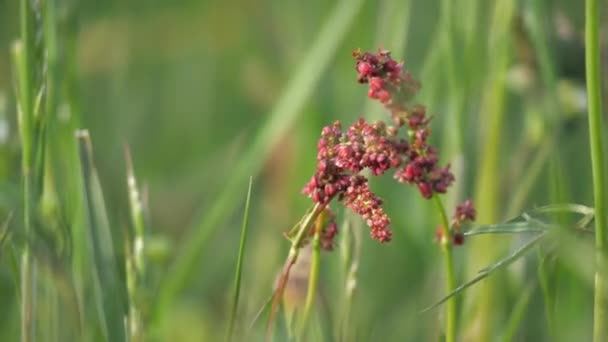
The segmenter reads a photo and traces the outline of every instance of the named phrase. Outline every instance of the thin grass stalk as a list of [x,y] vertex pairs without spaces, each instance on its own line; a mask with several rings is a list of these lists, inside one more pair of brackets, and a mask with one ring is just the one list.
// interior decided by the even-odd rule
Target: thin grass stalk
[[[506,106],[505,93],[506,76],[511,54],[511,25],[515,4],[512,0],[500,0],[495,3],[488,43],[490,75],[485,81],[488,86],[483,97],[480,114],[488,123],[481,137],[480,167],[475,186],[475,200],[478,214],[477,222],[485,224],[499,221],[499,207],[500,151]],[[469,302],[471,311],[467,313],[468,321],[463,338],[467,340],[489,341],[496,330],[497,317],[501,317],[503,313],[502,295],[499,290],[502,282],[495,276],[482,284],[477,290],[474,297],[474,302]],[[500,237],[487,237],[477,239],[471,245],[467,265],[469,275],[475,275],[483,265],[491,262],[499,257],[505,246]]]
[[232,340],[236,318],[240,293],[242,270],[247,237],[250,204],[252,189],[252,177],[250,177],[245,206],[245,210],[243,218],[237,263],[235,274],[232,305],[226,340],[228,342]]
[[91,249],[94,284],[97,294],[97,302],[104,339],[114,342],[124,341],[127,337],[124,322],[128,307],[128,302],[126,298],[126,289],[120,279],[117,268],[115,248],[105,206],[103,194],[93,159],[91,139],[87,130],[76,131],[76,136],[79,146],[84,196],[86,203],[85,207],[88,218],[88,245]]
[[288,280],[291,269],[296,262],[305,237],[307,236],[313,223],[317,217],[324,209],[324,205],[316,203],[299,225],[296,235],[291,241],[291,247],[286,261],[284,265],[274,294],[266,332],[266,340],[270,342],[272,335],[272,326],[274,321],[274,317],[278,309],[279,303],[283,295],[284,290]]
[[501,340],[504,342],[516,341],[516,335],[527,312],[528,307],[534,288],[532,285],[528,285],[515,303],[510,316],[507,322],[506,329]]
[[[549,340],[556,340],[561,334],[566,332],[565,327],[557,323],[557,304],[559,300],[557,289],[560,285],[558,280],[561,266],[563,262],[557,255],[556,251],[550,247],[543,250],[540,245],[537,249],[540,262],[537,270],[540,286],[543,296],[544,309],[546,317],[548,336]],[[567,203],[569,196],[565,195],[565,185],[567,182],[562,172],[563,168],[559,159],[559,154],[553,154],[548,165],[548,185],[550,203]],[[550,216],[556,218],[560,227],[568,227],[568,222],[565,218],[565,213],[554,212]],[[557,136],[556,134],[552,140],[556,140]],[[572,278],[573,282],[576,279]]]
[[[355,229],[361,227],[352,227],[351,224],[345,223],[342,232],[341,248],[340,249],[343,255],[345,273],[344,280],[344,301],[341,315],[338,341],[349,341],[353,338],[349,334],[351,331],[350,318],[351,320],[351,309],[353,305],[354,295],[357,285],[357,279],[360,260],[361,238],[361,229]],[[352,244],[351,240],[352,235]]]
[[127,286],[127,290],[129,298],[129,311],[127,319],[127,328],[129,341],[136,342],[145,340],[144,330],[143,313],[140,307],[140,302],[138,294],[142,287],[145,276],[145,262],[144,258],[145,250],[145,223],[142,202],[138,187],[130,151],[127,146],[125,149],[125,157],[127,173],[127,186],[129,194],[129,206],[131,217],[131,222],[133,229],[131,239],[124,239],[130,242],[126,244],[127,253],[125,259]]
[[537,271],[539,280],[540,288],[543,296],[545,313],[549,337],[554,337],[555,327],[555,293],[553,289],[556,286],[550,282],[551,278],[550,277],[552,269],[549,266],[551,255],[543,255],[543,250],[538,247],[537,252],[539,263]]
[[320,269],[320,255],[321,251],[320,236],[323,226],[323,222],[325,219],[325,215],[324,212],[317,216],[314,228],[314,234],[312,242],[312,253],[307,294],[303,313],[298,330],[297,337],[299,341],[306,340],[306,332],[309,319],[312,312],[317,293]]
[[593,338],[594,342],[604,341],[608,340],[608,275],[606,258],[608,254],[608,228],[606,220],[606,207],[605,196],[606,192],[602,132],[603,128],[602,117],[600,46],[600,38],[599,34],[600,28],[600,0],[585,0],[585,19],[586,73],[588,104],[588,114],[590,146],[593,180],[594,203],[596,216],[595,223],[596,266],[595,285]]
[[[452,243],[450,239],[449,222],[446,212],[440,197],[434,194],[433,199],[441,219],[441,225],[442,237],[441,245],[444,262],[446,289],[448,293],[453,291],[456,287],[456,283],[453,260],[452,247]],[[448,299],[446,305],[445,328],[445,342],[456,342],[456,320],[457,319],[456,302],[454,297]]]
[[34,314],[35,292],[34,277],[34,261],[32,260],[29,242],[32,233],[31,220],[32,222],[33,182],[34,153],[33,149],[36,144],[33,127],[33,108],[34,104],[33,89],[33,28],[31,3],[27,0],[20,0],[21,40],[14,45],[13,51],[17,74],[18,110],[18,118],[22,152],[23,205],[24,225],[24,232],[27,239],[21,255],[21,342],[27,342],[32,341],[35,335]]
[[261,170],[265,158],[282,136],[291,126],[299,114],[301,109],[312,94],[322,76],[326,71],[335,53],[355,20],[363,5],[363,0],[342,0],[336,6],[327,19],[309,52],[303,59],[287,86],[285,91],[271,112],[268,120],[261,129],[252,143],[250,149],[244,153],[235,167],[233,175],[229,177],[224,189],[212,206],[207,210],[196,227],[187,234],[185,242],[159,289],[158,299],[153,307],[152,318],[157,323],[179,292],[187,283],[191,271],[195,268],[203,246],[213,231],[221,226],[222,222],[231,214],[239,190],[245,182],[245,175],[255,175]]

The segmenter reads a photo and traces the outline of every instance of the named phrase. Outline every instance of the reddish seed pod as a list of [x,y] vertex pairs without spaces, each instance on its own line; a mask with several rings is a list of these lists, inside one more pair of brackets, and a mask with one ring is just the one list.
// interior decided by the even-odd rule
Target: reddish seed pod
[[377,77],[371,77],[369,81],[370,89],[372,89],[375,91],[381,90],[382,89],[384,85],[384,82],[381,78]]
[[464,244],[465,238],[464,234],[461,232],[457,232],[453,234],[453,244],[459,246]]
[[441,226],[437,226],[435,230],[435,237],[438,242],[440,242],[443,236],[443,230]]
[[377,92],[377,97],[381,102],[382,103],[387,103],[391,98],[392,97],[390,92],[389,92],[386,90],[382,89]]
[[433,193],[432,194],[432,189],[428,183],[424,181],[422,181],[418,183],[418,187],[421,194],[425,199],[429,199],[432,197]]
[[357,66],[357,70],[360,74],[360,75],[364,77],[369,75],[372,73],[373,69],[373,67],[369,64],[371,63],[363,62],[359,62]]

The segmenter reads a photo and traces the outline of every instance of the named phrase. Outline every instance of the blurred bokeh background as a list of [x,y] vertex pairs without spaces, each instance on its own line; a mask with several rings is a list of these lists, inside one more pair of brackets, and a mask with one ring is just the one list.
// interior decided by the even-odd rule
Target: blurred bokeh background
[[[225,336],[248,177],[253,176],[253,192],[236,335],[240,341],[259,339],[266,323],[264,319],[248,332],[248,326],[269,295],[290,243],[281,235],[301,218],[311,201],[299,193],[315,169],[316,141],[322,127],[338,119],[348,124],[358,118],[383,119],[386,113],[367,98],[365,88],[357,84],[351,51],[357,48],[374,51],[380,46],[391,51],[423,85],[416,101],[425,104],[433,117],[433,140],[441,149],[443,161],[450,161],[458,181],[446,198],[450,211],[456,202],[470,197],[478,204],[479,224],[498,223],[536,206],[564,201],[592,205],[584,84],[583,3],[571,1],[417,1],[411,0],[265,1],[89,1],[55,0],[56,11],[64,94],[56,112],[58,122],[70,122],[89,131],[112,231],[120,238],[130,223],[124,146],[129,146],[146,209],[146,260],[148,272],[144,305],[148,341],[215,341]],[[419,313],[444,294],[440,252],[433,235],[439,222],[431,203],[421,199],[414,188],[394,185],[390,175],[372,182],[393,221],[394,240],[384,246],[368,238],[368,228],[340,209],[338,221],[361,231],[360,261],[346,341],[431,341],[439,338],[443,310]],[[518,341],[582,341],[591,339],[592,284],[580,263],[593,263],[583,255],[572,263],[549,245],[497,275],[495,279],[466,291],[459,320],[462,341],[490,341],[509,336]],[[20,208],[20,159],[11,47],[19,35],[19,1],[0,0],[0,221]],[[323,254],[321,288],[314,340],[338,340],[347,272],[340,242],[334,252]],[[455,252],[460,282],[521,243],[521,237],[473,238]],[[0,341],[16,341],[19,335],[19,294],[9,247],[0,257]],[[40,342],[62,334],[39,329]],[[487,290],[494,299],[487,305],[479,304]],[[66,316],[61,324],[66,329],[76,324]],[[591,250],[592,242],[582,239],[580,247]],[[47,313],[38,311],[38,322],[44,322]],[[53,158],[65,158],[60,149]]]

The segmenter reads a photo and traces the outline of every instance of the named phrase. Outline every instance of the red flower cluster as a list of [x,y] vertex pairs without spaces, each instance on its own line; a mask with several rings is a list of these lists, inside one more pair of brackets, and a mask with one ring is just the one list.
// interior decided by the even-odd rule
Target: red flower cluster
[[[455,179],[448,166],[442,167],[438,166],[438,150],[427,142],[431,132],[425,107],[420,105],[412,106],[408,103],[421,86],[409,73],[403,71],[403,63],[399,63],[392,59],[388,51],[381,50],[375,54],[368,52],[362,53],[358,50],[352,53],[356,60],[357,82],[369,85],[368,97],[381,101],[390,112],[396,126],[388,126],[382,121],[369,124],[362,117],[343,133],[340,121],[323,128],[317,147],[317,170],[302,192],[318,203],[326,205],[335,197],[354,212],[361,216],[371,229],[371,237],[385,243],[391,239],[390,220],[381,206],[383,201],[369,189],[368,179],[359,173],[367,168],[374,176],[383,175],[387,170],[400,168],[393,177],[400,182],[417,186],[423,197],[429,199],[436,193],[445,193]],[[458,224],[466,218],[474,217],[474,210],[469,200],[457,212]],[[337,227],[333,226],[326,242],[327,246],[334,245],[331,241],[337,232]],[[398,138],[399,129],[404,126],[408,129],[407,139]]]
[[356,68],[358,74],[357,81],[360,83],[366,83],[370,85],[368,92],[369,98],[376,99],[388,106],[394,106],[399,107],[399,105],[408,101],[413,97],[420,87],[419,82],[412,78],[409,72],[402,72],[403,63],[398,63],[390,57],[390,52],[385,50],[380,50],[375,54],[368,52],[363,53],[359,50],[354,50],[353,55],[357,61]]
[[396,173],[395,177],[399,182],[416,185],[424,198],[431,198],[434,193],[445,193],[454,180],[454,176],[449,170],[449,165],[439,168],[438,163],[437,149],[428,144],[427,140],[431,132],[429,127],[430,119],[426,117],[426,110],[424,106],[417,105],[410,108],[407,102],[419,88],[419,83],[412,78],[409,73],[402,72],[403,63],[398,63],[391,58],[389,52],[381,50],[376,54],[355,51],[353,55],[356,60],[356,69],[359,74],[357,79],[359,83],[369,84],[369,98],[378,99],[390,110],[392,118],[397,126],[401,127],[407,124],[409,139],[409,147],[406,166]]
[[[334,246],[334,239],[338,232],[338,228],[335,219],[335,215],[328,206],[324,210],[325,213],[323,222],[321,224],[323,225],[322,229],[320,233],[320,243],[323,250],[329,251],[333,250]],[[310,232],[312,236],[314,233],[314,229]]]
[[[450,232],[453,244],[456,245],[460,245],[464,244],[464,233],[462,228],[463,224],[474,221],[476,217],[476,211],[472,201],[469,199],[464,202],[460,204],[456,207],[455,212],[452,218]],[[436,231],[436,239],[441,242],[443,237],[443,231],[441,227],[438,227]]]
[[369,189],[367,178],[359,174],[363,170],[368,168],[373,175],[380,175],[390,168],[395,168],[401,165],[404,156],[409,149],[407,141],[395,137],[397,130],[393,127],[387,127],[382,121],[370,124],[361,118],[344,133],[339,122],[324,128],[318,143],[317,170],[302,191],[317,203],[328,204],[335,196],[354,212],[361,216],[370,228],[372,237],[382,242],[390,241],[391,232],[388,228],[390,220],[381,206],[383,201]]

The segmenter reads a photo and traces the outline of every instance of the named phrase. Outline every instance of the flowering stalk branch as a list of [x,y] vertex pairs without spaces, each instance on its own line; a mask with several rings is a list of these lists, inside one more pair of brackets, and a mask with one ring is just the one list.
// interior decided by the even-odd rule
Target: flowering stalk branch
[[310,271],[307,294],[303,315],[298,330],[298,340],[302,340],[304,337],[307,325],[312,309],[316,297],[320,267],[321,236],[323,229],[326,212],[323,212],[317,217],[314,228],[314,234],[312,242],[312,257]]
[[[450,236],[449,225],[448,219],[441,198],[437,195],[433,196],[436,207],[441,219],[441,228],[442,238],[440,239],[440,243],[445,263],[446,289],[448,293],[454,290],[456,286],[456,281],[454,271],[452,248],[452,244],[448,237]],[[451,297],[446,304],[446,309],[445,342],[454,342],[456,338],[456,305],[455,298]]]
[[291,239],[291,247],[286,261],[283,267],[274,295],[267,327],[266,336],[267,341],[271,341],[272,331],[272,326],[277,309],[287,283],[292,266],[296,263],[300,250],[303,245],[305,237],[308,236],[312,224],[317,217],[323,210],[326,206],[319,203],[316,203],[313,208],[300,225],[295,238]]

